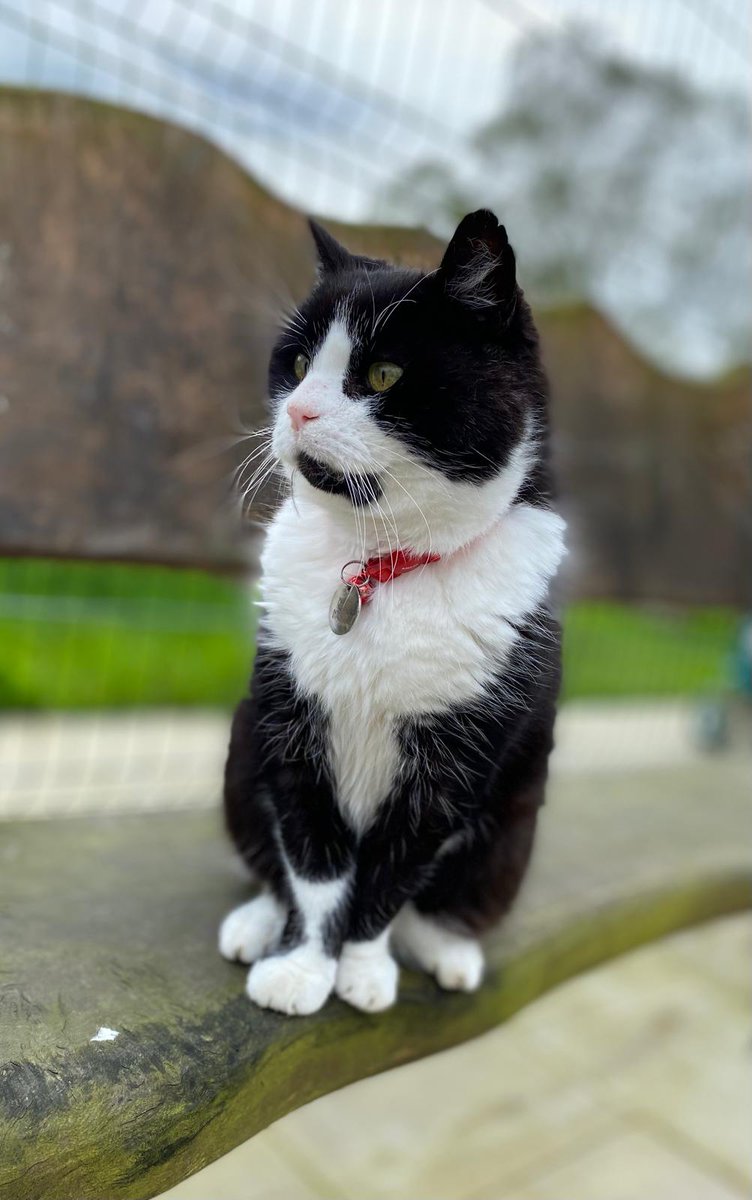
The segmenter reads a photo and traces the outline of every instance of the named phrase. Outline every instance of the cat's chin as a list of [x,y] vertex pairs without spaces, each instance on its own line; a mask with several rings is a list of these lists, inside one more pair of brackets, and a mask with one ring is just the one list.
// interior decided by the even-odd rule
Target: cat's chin
[[300,450],[296,457],[295,466],[310,485],[320,491],[332,495],[340,496],[347,500],[355,507],[363,507],[380,498],[382,494],[381,482],[376,474],[368,473],[344,473]]

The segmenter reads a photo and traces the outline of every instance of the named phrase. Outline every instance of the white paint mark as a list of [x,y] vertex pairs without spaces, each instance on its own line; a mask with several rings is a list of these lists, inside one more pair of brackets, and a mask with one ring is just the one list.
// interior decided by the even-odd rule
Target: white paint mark
[[108,1027],[100,1027],[95,1034],[90,1040],[90,1042],[96,1042],[113,1041],[119,1036],[119,1032]]

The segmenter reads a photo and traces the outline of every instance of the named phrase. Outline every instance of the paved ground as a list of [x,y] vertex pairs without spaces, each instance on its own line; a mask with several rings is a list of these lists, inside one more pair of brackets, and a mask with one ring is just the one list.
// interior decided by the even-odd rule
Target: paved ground
[[749,977],[752,919],[729,918],[642,950],[560,988],[490,1035],[428,1060],[352,1086],[299,1110],[164,1196],[170,1200],[574,1200],[749,1200],[752,1190],[752,1078]]
[[[44,817],[52,814],[198,807],[218,803],[222,765],[229,732],[229,715],[215,712],[158,710],[121,714],[67,714],[3,716],[0,722],[0,816]],[[684,702],[573,703],[561,709],[553,769],[563,773],[593,774],[601,771],[664,770],[694,761],[700,764],[708,760],[693,742],[695,707]]]

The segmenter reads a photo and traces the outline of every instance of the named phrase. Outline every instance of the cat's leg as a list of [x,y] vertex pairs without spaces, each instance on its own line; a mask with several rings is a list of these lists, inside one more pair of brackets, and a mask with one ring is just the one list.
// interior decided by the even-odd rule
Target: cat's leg
[[310,772],[290,787],[289,773],[281,775],[274,796],[277,816],[277,844],[283,878],[283,894],[287,902],[288,914],[278,951],[254,964],[247,979],[247,995],[259,1005],[289,1014],[308,1014],[321,1008],[333,989],[353,878],[353,835],[345,825],[327,782]]
[[219,931],[219,951],[225,958],[249,964],[272,951],[280,941],[287,918],[287,908],[281,895],[283,879],[274,826],[274,818],[259,776],[258,764],[264,752],[259,745],[259,722],[254,700],[248,697],[238,705],[234,714],[230,744],[225,770],[224,806],[227,829],[254,877],[263,883],[264,889],[258,896],[233,910],[224,918]]
[[398,965],[389,951],[389,927],[369,940],[346,940],[342,947],[336,973],[336,991],[338,996],[360,1010],[370,1012],[378,1012],[390,1007],[396,999],[399,975]]
[[403,906],[425,882],[436,854],[447,833],[440,819],[405,829],[405,818],[409,796],[396,793],[384,806],[384,815],[363,837],[358,847],[356,869],[348,920],[347,935],[341,950],[336,980],[336,994],[355,1007],[368,1012],[378,1012],[388,1007],[396,1000],[399,975],[398,966],[390,951],[389,941],[392,922]]
[[223,920],[219,932],[219,951],[227,960],[250,964],[272,952],[278,946],[285,928],[288,912],[283,902],[270,892],[262,892],[260,895],[232,910]]
[[434,975],[440,985],[450,990],[472,991],[481,984],[484,968],[483,950],[475,934],[495,923],[512,905],[525,874],[533,845],[537,814],[542,796],[542,780],[535,779],[508,798],[501,817],[492,825],[486,823],[482,830],[468,831],[442,848],[426,883],[400,913],[393,926],[393,945],[400,959]]
[[501,815],[492,823],[486,822],[482,829],[464,838],[447,853],[441,855],[427,882],[413,897],[415,909],[420,916],[434,920],[449,930],[460,928],[478,934],[494,926],[512,907],[525,878],[534,844],[538,813],[543,795],[543,780],[527,781],[522,788],[506,795]]
[[299,873],[288,863],[288,879],[292,905],[283,936],[280,951],[256,962],[249,973],[246,990],[249,997],[258,1005],[292,1015],[301,1015],[315,1012],[325,1003],[334,986],[340,937],[336,935],[346,906],[350,877],[347,873],[331,879],[313,880]]
[[228,915],[220,933],[222,951],[230,955],[254,962],[247,979],[247,994],[259,1005],[287,1013],[310,1013],[321,1007],[332,990],[345,919],[348,891],[352,876],[352,834],[345,827],[320,764],[325,758],[326,719],[314,702],[299,693],[286,656],[266,646],[262,636],[256,656],[251,696],[237,707],[225,775],[225,811],[228,828],[244,860],[265,883],[271,893]]
[[448,990],[472,991],[478,988],[483,979],[484,959],[482,948],[477,938],[454,931],[436,917],[418,912],[412,903],[407,903],[394,922],[392,939],[396,954],[408,965],[413,965],[434,975],[440,986]]

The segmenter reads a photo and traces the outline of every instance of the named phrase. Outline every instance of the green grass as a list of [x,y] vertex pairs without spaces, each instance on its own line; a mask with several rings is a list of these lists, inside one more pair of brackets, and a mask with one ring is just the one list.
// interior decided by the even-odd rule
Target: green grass
[[255,612],[248,589],[237,582],[193,571],[38,560],[0,560],[0,706],[30,708],[88,708],[148,705],[228,705],[240,695],[247,683],[252,657]]
[[[231,705],[245,689],[251,663],[255,614],[248,589],[243,584],[193,571],[38,560],[0,560],[0,708],[87,708],[156,705]],[[694,695],[722,688],[730,677],[729,662],[740,618],[733,611],[718,608],[675,612],[601,603],[582,603],[571,606],[565,624],[565,694],[566,698]]]
[[740,616],[731,609],[718,608],[671,609],[629,606],[612,603],[579,603],[571,606],[566,615],[564,635],[564,694],[566,698],[608,698],[638,696],[691,696],[717,691],[729,686],[732,678],[732,657],[740,623]]

